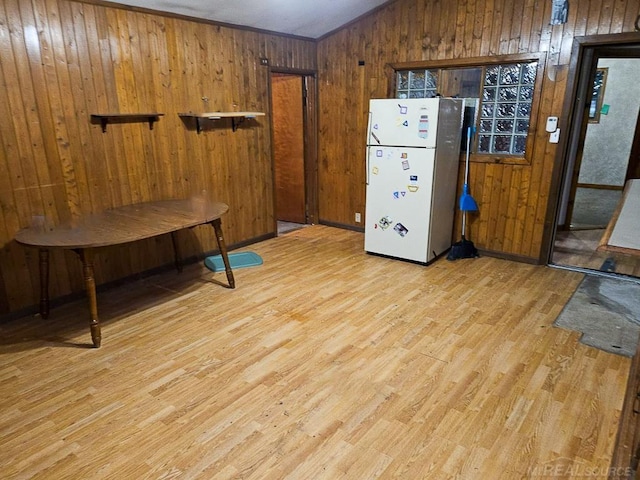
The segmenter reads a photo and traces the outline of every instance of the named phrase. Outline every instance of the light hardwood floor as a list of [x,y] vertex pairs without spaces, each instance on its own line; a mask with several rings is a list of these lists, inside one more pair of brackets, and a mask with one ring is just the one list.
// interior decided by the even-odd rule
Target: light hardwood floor
[[486,258],[436,262],[427,267],[364,254],[362,233],[315,225],[245,248],[263,256],[263,266],[236,270],[236,290],[223,288],[224,273],[213,274],[199,265],[134,282],[97,295],[103,329],[103,347],[91,349],[84,299],[53,309],[50,319],[26,318],[0,324],[0,468],[3,479],[126,479],[339,479],[397,478],[406,479],[495,479],[544,478],[548,472],[607,472],[631,360],[579,344],[577,333],[551,326],[583,276],[574,272]]

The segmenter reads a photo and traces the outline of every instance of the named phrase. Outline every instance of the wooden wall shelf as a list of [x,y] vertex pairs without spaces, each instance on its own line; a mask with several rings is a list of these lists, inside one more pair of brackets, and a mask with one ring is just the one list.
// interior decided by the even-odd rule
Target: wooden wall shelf
[[143,120],[148,121],[150,130],[153,130],[153,123],[159,120],[159,118],[165,114],[153,112],[154,113],[115,113],[95,114],[91,114],[92,121],[99,121],[101,125],[103,133],[106,132],[108,122],[133,122]]
[[201,134],[202,128],[201,120],[218,120],[224,118],[230,118],[232,123],[232,131],[236,131],[238,127],[244,120],[261,116],[265,116],[265,113],[261,112],[219,112],[197,113],[188,112],[190,113],[178,113],[179,117],[192,118],[196,119],[197,132]]

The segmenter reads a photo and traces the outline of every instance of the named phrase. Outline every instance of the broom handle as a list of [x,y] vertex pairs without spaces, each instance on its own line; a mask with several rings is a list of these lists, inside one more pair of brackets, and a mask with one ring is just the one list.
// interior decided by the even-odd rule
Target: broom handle
[[466,226],[466,211],[462,211],[462,230],[461,234],[463,239],[465,238]]
[[469,169],[470,153],[471,131],[471,127],[468,127],[467,132],[466,158],[465,165],[465,173],[464,184],[468,184]]

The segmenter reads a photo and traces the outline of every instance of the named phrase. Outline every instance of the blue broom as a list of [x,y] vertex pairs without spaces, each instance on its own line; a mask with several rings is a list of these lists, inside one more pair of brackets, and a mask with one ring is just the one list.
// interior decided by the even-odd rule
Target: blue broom
[[461,241],[454,243],[451,248],[447,257],[448,260],[455,260],[461,258],[475,258],[479,256],[478,252],[472,241],[466,239],[465,235],[466,231],[466,213],[469,211],[478,211],[478,206],[475,200],[471,195],[468,183],[469,171],[470,147],[472,135],[472,127],[468,127],[467,132],[466,158],[465,165],[465,175],[462,193],[459,200],[459,208],[462,213],[462,230]]
[[[470,193],[470,189],[468,184],[470,151],[470,146],[472,135],[472,127],[468,127],[467,132],[466,158],[465,165],[465,175],[463,189],[459,201],[459,207],[461,212],[478,211],[477,203]],[[463,236],[464,234],[464,228],[463,230]]]

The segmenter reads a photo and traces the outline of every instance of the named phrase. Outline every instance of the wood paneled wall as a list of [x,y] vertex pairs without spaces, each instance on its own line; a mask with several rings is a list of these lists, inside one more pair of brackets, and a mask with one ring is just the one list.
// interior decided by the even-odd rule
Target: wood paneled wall
[[[222,220],[228,245],[274,234],[273,186],[269,115],[245,123],[234,133],[228,121],[210,122],[201,134],[176,114],[183,112],[250,110],[269,112],[269,72],[258,60],[265,56],[273,67],[316,70],[316,41],[233,28],[110,5],[64,0],[4,0],[0,5],[0,139],[0,315],[38,304],[37,250],[22,247],[12,240],[17,230],[30,224],[34,216],[44,216],[47,221],[61,222],[106,208],[143,201],[192,195],[203,191],[230,205],[230,212]],[[172,262],[171,239],[164,237],[116,248],[97,258],[96,272],[98,285]],[[80,267],[73,253],[55,251],[52,260],[51,298],[83,291]],[[106,133],[89,119],[92,113],[117,113],[159,112],[164,114],[151,131],[146,122],[108,124]],[[181,234],[184,257],[216,249],[213,229],[201,227]]]
[[[365,153],[366,123],[369,98],[386,98],[389,90],[388,64],[522,54],[544,54],[543,81],[535,140],[528,165],[473,163],[470,170],[470,189],[480,208],[479,214],[471,216],[468,234],[478,248],[525,260],[538,261],[541,253],[551,181],[557,146],[549,143],[543,124],[548,116],[561,116],[567,82],[573,39],[577,36],[611,34],[634,31],[634,23],[640,11],[640,0],[570,0],[568,23],[562,25],[550,26],[552,0],[397,0],[376,12],[321,40],[318,45],[319,85],[319,137],[320,219],[329,222],[355,226],[354,212],[364,212],[365,192]],[[454,239],[459,237],[460,222],[456,220]]]
[[[317,42],[309,40],[223,26],[97,2],[65,0],[4,0],[0,6],[0,142],[0,315],[38,304],[37,251],[17,245],[12,239],[17,230],[30,224],[35,215],[57,223],[95,211],[140,201],[195,194],[205,191],[230,205],[230,212],[222,222],[229,245],[273,234],[274,222],[268,68],[259,65],[259,57],[266,57],[274,68],[319,72],[319,207],[321,220],[356,227],[354,212],[365,213],[364,142],[369,98],[387,97],[389,88],[388,64],[519,54],[546,54],[537,133],[529,165],[473,163],[471,170],[471,189],[482,210],[471,221],[469,234],[479,248],[533,260],[540,257],[556,146],[548,143],[542,123],[548,115],[561,115],[573,39],[577,36],[633,32],[640,0],[570,0],[569,21],[564,25],[550,26],[551,1],[513,0],[397,0]],[[159,238],[113,249],[97,258],[96,279],[100,285],[171,262],[171,239]],[[53,252],[51,294],[53,298],[83,291],[83,281],[73,252]],[[176,114],[217,110],[258,110],[269,114],[232,131],[228,122],[209,123],[202,135]],[[160,112],[164,114],[151,131],[146,122],[109,124],[105,133],[89,120],[92,113]],[[192,255],[215,249],[215,238],[210,230],[200,227],[181,236],[183,254]]]

